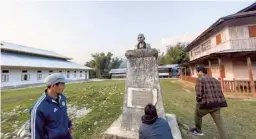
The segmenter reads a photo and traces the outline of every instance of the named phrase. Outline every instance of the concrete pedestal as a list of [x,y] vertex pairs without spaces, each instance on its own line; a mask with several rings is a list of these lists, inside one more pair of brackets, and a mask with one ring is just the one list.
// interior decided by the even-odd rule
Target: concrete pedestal
[[181,135],[178,126],[175,115],[171,114],[165,114],[162,98],[162,92],[160,84],[157,61],[158,53],[157,49],[141,49],[137,50],[129,50],[124,54],[127,58],[126,91],[124,95],[123,110],[121,115],[111,126],[105,133],[103,139],[138,139],[139,136],[138,133],[139,128],[142,123],[141,118],[144,114],[144,109],[147,104],[153,104],[156,108],[158,116],[162,118],[167,120],[171,128],[173,135],[175,139],[181,139]]

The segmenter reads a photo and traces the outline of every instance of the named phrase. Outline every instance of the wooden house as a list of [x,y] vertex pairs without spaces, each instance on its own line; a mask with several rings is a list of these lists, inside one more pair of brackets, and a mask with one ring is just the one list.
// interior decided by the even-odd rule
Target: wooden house
[[189,44],[185,49],[189,54],[190,61],[182,64],[182,79],[190,81],[195,82],[197,77],[195,68],[199,64],[204,64],[208,69],[208,75],[212,76],[220,81],[222,88],[225,92],[240,92],[255,93],[256,87],[256,2],[238,12],[221,18],[214,23]]

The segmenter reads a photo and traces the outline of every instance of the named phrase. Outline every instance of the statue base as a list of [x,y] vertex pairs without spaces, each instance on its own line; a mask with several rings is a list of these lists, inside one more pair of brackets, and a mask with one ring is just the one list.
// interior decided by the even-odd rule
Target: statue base
[[[120,116],[117,120],[113,122],[113,123],[104,133],[102,139],[139,139],[139,133],[137,131],[127,130],[122,128],[121,125],[122,120],[122,116]],[[181,133],[179,129],[178,124],[176,120],[176,116],[173,114],[166,114],[165,117],[168,122],[172,132],[174,139],[182,139]]]

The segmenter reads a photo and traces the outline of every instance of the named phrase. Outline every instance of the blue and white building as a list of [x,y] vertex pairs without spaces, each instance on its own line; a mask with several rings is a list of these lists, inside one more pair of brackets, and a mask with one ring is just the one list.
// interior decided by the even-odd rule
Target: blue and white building
[[[166,65],[162,65],[158,66],[158,70],[159,78],[166,78],[179,77],[180,73],[180,69],[178,65],[179,64],[168,64]],[[127,63],[127,59],[126,61],[125,58],[118,69],[111,69],[109,73],[111,76],[111,78],[126,78],[127,66],[126,67]]]
[[66,57],[54,52],[25,46],[0,41],[1,51],[1,88],[10,87],[16,87],[20,86],[38,84],[42,84],[47,76],[53,73],[62,73],[68,78],[75,81],[78,80],[85,80],[89,79],[89,71],[91,68],[71,62],[71,58]]

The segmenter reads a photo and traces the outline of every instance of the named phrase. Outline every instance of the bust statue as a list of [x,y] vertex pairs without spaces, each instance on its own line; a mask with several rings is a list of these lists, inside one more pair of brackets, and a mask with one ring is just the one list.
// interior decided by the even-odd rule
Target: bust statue
[[139,34],[137,38],[138,42],[135,46],[134,49],[151,49],[151,48],[150,44],[145,43],[145,38],[143,34]]

